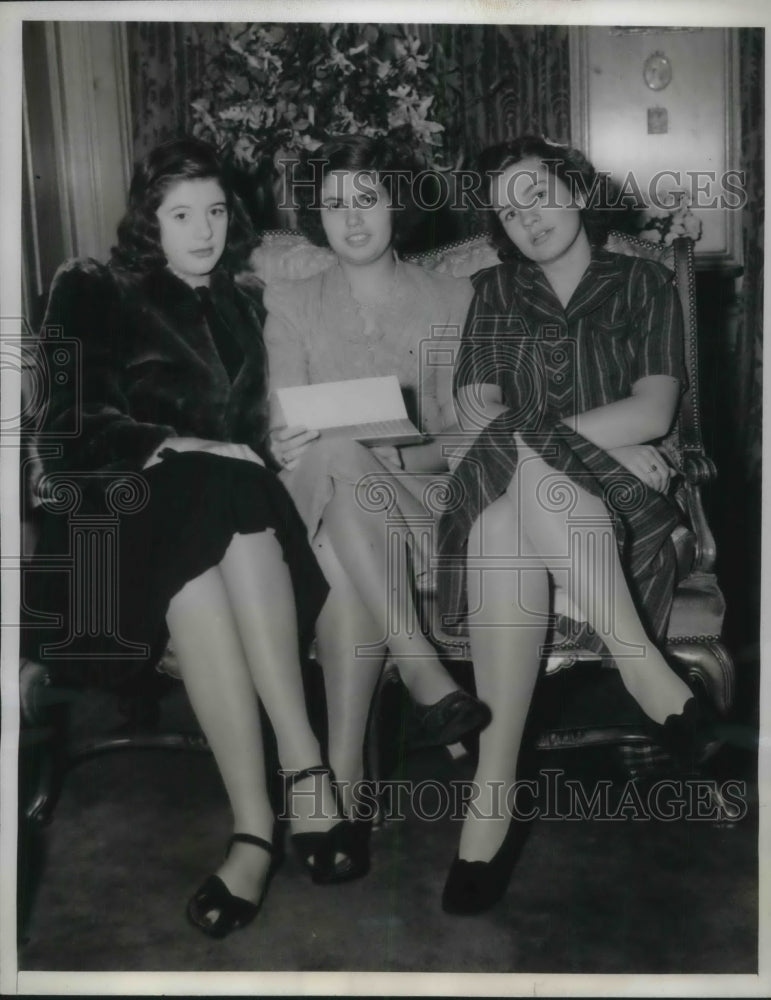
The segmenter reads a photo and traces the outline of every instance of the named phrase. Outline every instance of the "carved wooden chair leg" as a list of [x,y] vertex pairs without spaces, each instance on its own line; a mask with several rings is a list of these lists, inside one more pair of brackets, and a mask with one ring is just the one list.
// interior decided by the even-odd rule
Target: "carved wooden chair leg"
[[24,820],[38,828],[49,823],[60,794],[69,762],[66,741],[69,717],[69,697],[72,693],[53,687],[48,671],[40,664],[23,659],[20,670],[20,704],[22,725],[19,744],[19,810]]

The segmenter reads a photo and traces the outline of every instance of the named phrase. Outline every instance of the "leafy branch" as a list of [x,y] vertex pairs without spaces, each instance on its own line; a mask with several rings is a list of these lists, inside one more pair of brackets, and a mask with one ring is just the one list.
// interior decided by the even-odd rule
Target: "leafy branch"
[[453,73],[439,44],[427,45],[397,25],[353,24],[255,24],[244,26],[228,26],[215,50],[207,53],[206,85],[191,103],[195,134],[211,141],[238,166],[251,169],[314,150],[330,135],[356,133],[371,136],[387,135],[406,144],[426,168],[446,167],[449,154],[443,122],[449,120],[447,76]]

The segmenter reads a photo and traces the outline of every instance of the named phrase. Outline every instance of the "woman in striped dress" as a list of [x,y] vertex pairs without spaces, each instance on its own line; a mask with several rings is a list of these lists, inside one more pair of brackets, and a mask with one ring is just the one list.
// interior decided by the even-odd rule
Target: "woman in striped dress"
[[471,442],[455,469],[456,485],[463,489],[464,503],[443,518],[440,528],[440,599],[447,627],[462,625],[469,630],[478,695],[493,708],[493,721],[480,738],[476,809],[467,811],[458,852],[445,887],[442,906],[451,913],[480,912],[501,897],[528,830],[496,796],[515,781],[518,751],[540,661],[551,627],[616,662],[624,685],[671,747],[690,755],[706,726],[689,688],[667,664],[657,645],[665,635],[674,587],[675,559],[670,537],[679,513],[668,493],[672,469],[656,446],[673,424],[684,381],[681,314],[669,272],[659,264],[603,251],[605,214],[593,203],[600,188],[593,167],[576,151],[527,136],[485,152],[482,169],[490,184],[491,225],[508,261],[474,276],[475,289],[454,374],[458,420]]

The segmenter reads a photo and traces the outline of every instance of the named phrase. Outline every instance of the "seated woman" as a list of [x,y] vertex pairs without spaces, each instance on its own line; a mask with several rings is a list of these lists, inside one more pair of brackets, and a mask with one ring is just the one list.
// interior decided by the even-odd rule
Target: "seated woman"
[[[96,630],[77,628],[75,598],[59,629],[28,627],[25,653],[45,663],[53,645],[69,649],[67,660],[50,659],[51,668],[71,676],[93,669],[94,660],[117,677],[153,665],[170,635],[189,698],[217,762],[233,812],[234,830],[224,862],[189,901],[188,918],[210,937],[221,937],[255,918],[277,861],[258,698],[272,722],[288,787],[305,793],[290,797],[293,839],[315,882],[337,882],[366,873],[356,829],[337,812],[327,771],[307,718],[300,669],[298,634],[307,640],[328,590],[289,496],[258,455],[267,434],[262,302],[235,285],[233,274],[255,242],[212,148],[199,140],[183,138],[158,146],[134,170],[128,205],[109,264],[80,260],[63,265],[54,280],[44,326],[57,326],[80,343],[61,382],[55,381],[42,432],[46,445],[55,440],[59,455],[46,459],[40,488],[46,510],[38,554],[68,551],[68,519],[58,502],[72,482],[82,483],[83,511],[107,513],[122,487],[136,495],[119,517],[115,579],[101,579],[93,566],[93,601],[98,587],[110,587],[117,606],[114,622],[106,614]],[[26,603],[36,612],[62,613],[72,596],[42,572]],[[41,349],[56,353],[58,341],[43,339]]]
[[[486,723],[490,711],[456,686],[421,633],[404,625],[416,620],[409,579],[402,560],[389,561],[388,536],[414,514],[425,522],[427,512],[419,500],[428,475],[447,470],[439,439],[408,447],[366,447],[350,439],[323,436],[308,428],[283,426],[280,412],[274,409],[271,452],[283,468],[281,477],[302,516],[331,590],[317,622],[317,652],[324,671],[330,736],[329,758],[340,783],[358,781],[363,773],[362,752],[367,713],[387,647],[394,656],[405,684],[418,705],[423,743],[452,743]],[[330,140],[312,155],[313,191],[301,204],[300,224],[313,243],[330,246],[337,258],[329,269],[311,278],[271,285],[264,294],[268,314],[265,331],[271,391],[282,387],[396,374],[415,418],[418,401],[423,430],[435,436],[452,423],[451,365],[438,377],[420,372],[420,343],[432,336],[432,327],[461,326],[471,297],[470,282],[437,275],[400,260],[395,251],[406,236],[409,215],[407,184],[389,194],[386,185],[410,165],[385,140],[350,136]],[[388,482],[395,498],[395,508],[372,510],[357,493],[357,484],[374,474],[379,483]],[[342,791],[350,807],[350,787]]]
[[482,168],[489,185],[492,229],[505,262],[474,276],[475,291],[454,373],[459,423],[473,441],[453,473],[468,500],[440,522],[440,559],[454,555],[456,568],[439,569],[440,605],[449,622],[465,621],[469,630],[477,691],[493,709],[493,720],[480,738],[475,807],[466,813],[458,852],[445,885],[442,908],[451,913],[474,913],[488,908],[502,896],[528,830],[497,797],[515,781],[518,754],[533,689],[552,623],[549,576],[562,600],[555,617],[558,630],[615,662],[625,687],[651,721],[652,730],[689,767],[707,750],[708,721],[684,681],[669,667],[661,651],[673,595],[675,564],[670,535],[680,516],[668,493],[672,470],[654,444],[667,434],[675,417],[683,381],[681,313],[670,273],[657,263],[604,252],[606,213],[585,201],[587,192],[602,191],[592,166],[576,151],[528,135],[483,153]]

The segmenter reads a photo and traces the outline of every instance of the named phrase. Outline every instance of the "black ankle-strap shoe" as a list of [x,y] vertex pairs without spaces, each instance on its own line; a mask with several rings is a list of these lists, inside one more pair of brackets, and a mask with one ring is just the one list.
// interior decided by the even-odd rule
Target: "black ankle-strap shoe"
[[229,839],[226,857],[235,842],[252,844],[266,851],[271,857],[271,862],[260,897],[256,903],[233,895],[228,889],[222,879],[215,875],[209,876],[190,900],[187,907],[187,915],[190,923],[208,936],[217,939],[223,938],[235,930],[246,926],[253,921],[260,909],[266,895],[269,883],[280,861],[273,844],[265,839],[250,834],[236,833]]
[[[343,818],[326,832],[304,832],[291,835],[292,843],[299,857],[314,883],[326,885],[350,881],[365,876],[369,870],[369,825]],[[297,782],[314,775],[327,775],[332,779],[332,772],[326,766],[316,766],[285,776],[287,793]]]

